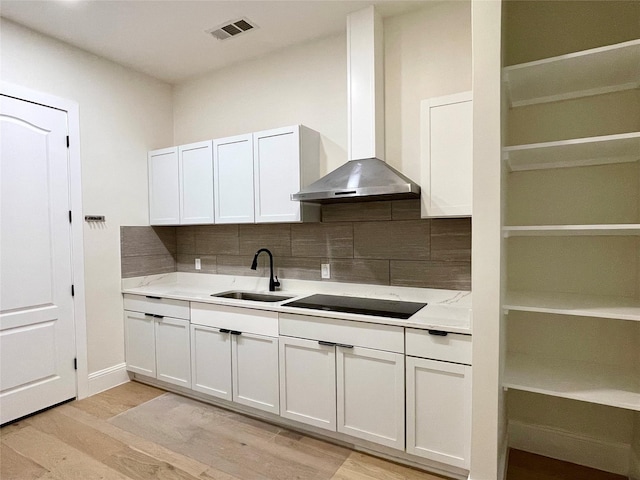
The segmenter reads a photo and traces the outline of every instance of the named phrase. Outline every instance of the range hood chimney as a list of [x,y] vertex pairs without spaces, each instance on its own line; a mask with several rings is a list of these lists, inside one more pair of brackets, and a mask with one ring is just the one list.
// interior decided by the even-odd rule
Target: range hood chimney
[[295,194],[290,195],[292,200],[320,203],[416,198],[420,197],[420,186],[384,162],[384,97],[383,26],[382,19],[373,6],[350,14],[347,18],[348,142],[348,162]]

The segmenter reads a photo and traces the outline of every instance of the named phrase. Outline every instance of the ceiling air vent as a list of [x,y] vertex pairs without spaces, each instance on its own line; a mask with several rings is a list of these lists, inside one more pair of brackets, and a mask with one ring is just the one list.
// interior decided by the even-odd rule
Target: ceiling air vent
[[258,26],[245,18],[242,18],[237,20],[226,22],[223,24],[206,31],[218,40],[225,40],[229,38],[238,36],[251,30]]

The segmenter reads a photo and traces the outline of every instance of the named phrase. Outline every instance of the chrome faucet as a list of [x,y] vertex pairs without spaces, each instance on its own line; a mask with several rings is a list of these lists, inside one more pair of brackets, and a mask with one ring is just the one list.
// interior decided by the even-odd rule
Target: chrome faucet
[[260,253],[265,252],[269,255],[270,263],[270,274],[269,287],[269,291],[275,291],[277,287],[280,287],[280,283],[276,275],[274,281],[273,266],[273,256],[269,249],[261,248],[255,253],[254,258],[251,267],[252,271],[257,269],[257,260]]

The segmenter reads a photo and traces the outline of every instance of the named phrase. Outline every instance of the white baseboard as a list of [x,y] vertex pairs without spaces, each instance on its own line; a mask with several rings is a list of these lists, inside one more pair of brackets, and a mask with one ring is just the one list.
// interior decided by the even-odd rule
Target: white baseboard
[[602,439],[584,436],[569,432],[544,426],[515,421],[509,421],[509,446],[513,448],[613,473],[625,476],[629,473],[631,448],[630,444],[609,441]]
[[130,380],[129,376],[126,370],[126,364],[123,363],[89,374],[88,379],[88,391],[89,396],[96,394],[127,382]]

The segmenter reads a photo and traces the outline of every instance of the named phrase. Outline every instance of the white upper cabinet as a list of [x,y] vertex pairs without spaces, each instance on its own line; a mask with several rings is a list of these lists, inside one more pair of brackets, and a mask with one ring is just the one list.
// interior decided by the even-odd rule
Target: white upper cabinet
[[180,211],[180,224],[205,224],[214,222],[213,173],[212,141],[204,141],[178,147],[179,169]]
[[421,101],[421,217],[442,217],[471,216],[472,212],[472,95],[471,91],[457,94],[429,99]]
[[212,141],[207,141],[148,152],[149,200],[150,225],[205,224],[214,223],[213,192],[213,172]]
[[178,159],[178,147],[173,147],[149,152],[148,157],[149,201],[149,213],[151,225],[174,225],[180,223],[179,186],[178,178],[179,174]]
[[215,207],[215,213],[216,223],[254,223],[254,188],[253,155],[253,134],[246,134],[214,140],[213,143]]
[[255,223],[280,222],[319,221],[319,206],[292,201],[290,195],[299,191],[301,187],[317,179],[319,175],[319,134],[301,125],[258,132],[253,134],[254,161]]

